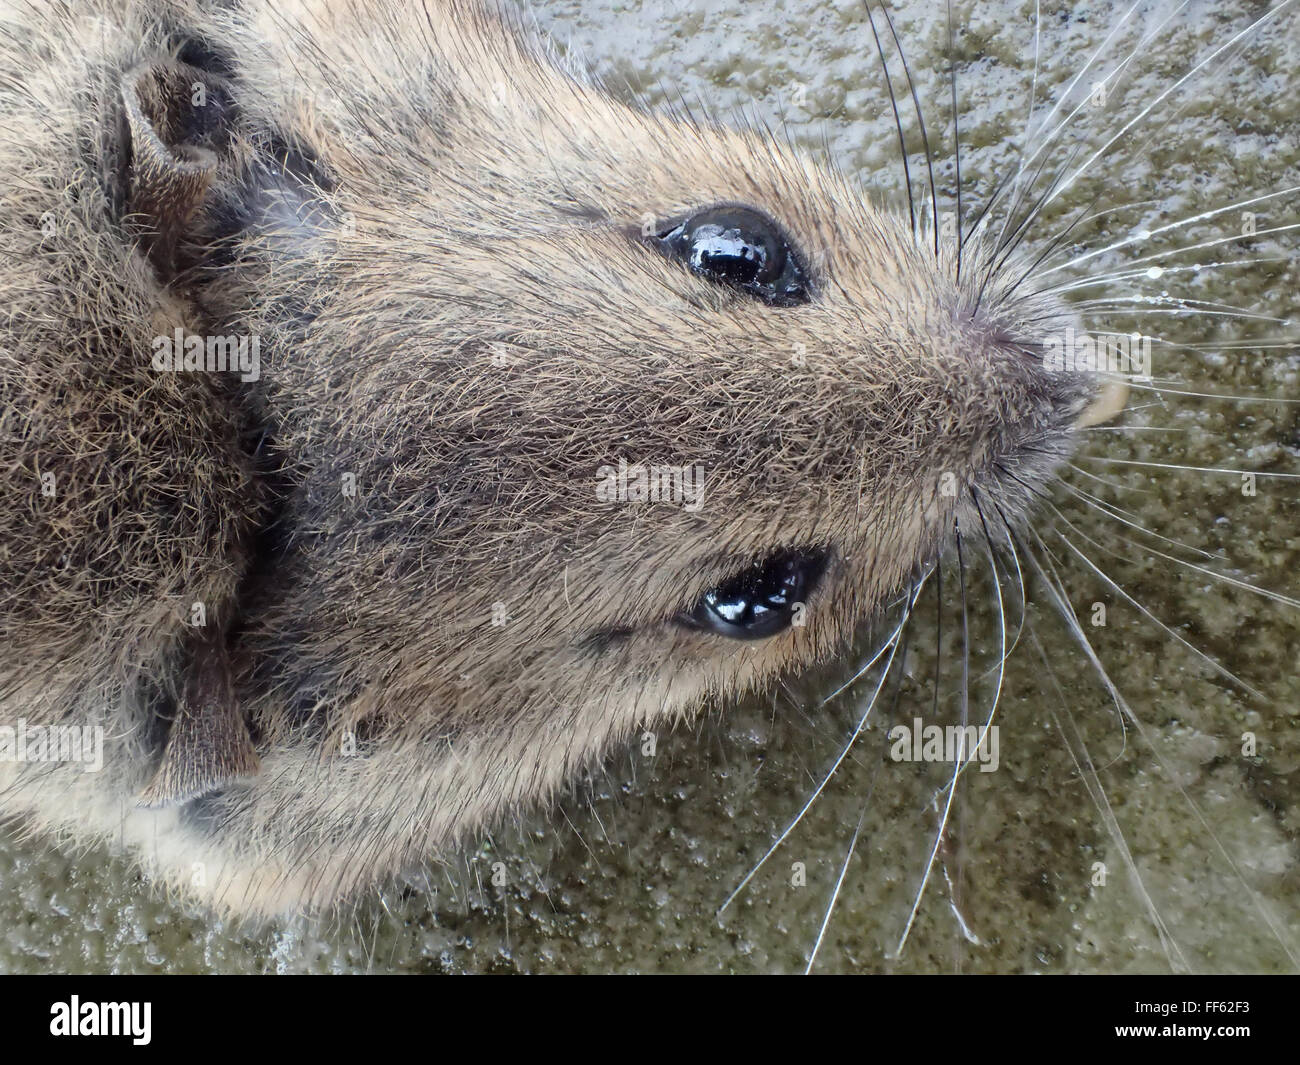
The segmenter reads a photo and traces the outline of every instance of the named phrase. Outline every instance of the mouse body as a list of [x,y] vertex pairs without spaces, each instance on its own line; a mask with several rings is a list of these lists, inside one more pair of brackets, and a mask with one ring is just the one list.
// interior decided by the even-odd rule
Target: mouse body
[[631,107],[561,60],[519,20],[477,0],[96,1],[4,8],[0,210],[1,374],[10,431],[0,443],[6,506],[0,519],[0,720],[52,744],[71,727],[101,737],[101,766],[51,758],[0,761],[0,813],[81,844],[110,839],[166,884],[244,917],[324,910],[551,797],[617,745],[845,652],[855,632],[912,589],[956,538],[1011,538],[1089,420],[1115,407],[1092,368],[1054,365],[1048,343],[1075,323],[1065,304],[1022,283],[1028,267],[1004,231],[942,216],[937,201],[890,208],[772,132]]

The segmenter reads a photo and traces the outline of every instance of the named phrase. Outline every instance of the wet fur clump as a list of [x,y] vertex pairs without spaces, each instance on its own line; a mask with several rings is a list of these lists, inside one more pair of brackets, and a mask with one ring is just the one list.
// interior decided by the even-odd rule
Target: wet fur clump
[[[638,728],[674,721],[843,651],[858,626],[911,586],[962,528],[1008,538],[1073,444],[1091,380],[1045,367],[1040,339],[1073,321],[1060,303],[1020,288],[1021,260],[979,235],[961,249],[874,203],[839,174],[768,134],[626,107],[492,8],[455,0],[264,3],[100,0],[2,8],[0,295],[5,307],[0,372],[10,431],[0,443],[6,507],[0,515],[0,718],[104,727],[105,768],[0,764],[3,812],[79,841],[115,839],[164,880],[233,912],[257,915],[326,907],[549,797]],[[801,307],[771,307],[685,269],[645,246],[657,224],[720,203],[743,203],[777,219],[808,263],[814,298]],[[763,642],[728,641],[679,623],[703,593],[754,561],[811,547],[828,559],[803,624]],[[620,460],[704,467],[705,505],[638,509],[597,499],[597,471]],[[255,373],[159,371],[160,337],[255,337]]]

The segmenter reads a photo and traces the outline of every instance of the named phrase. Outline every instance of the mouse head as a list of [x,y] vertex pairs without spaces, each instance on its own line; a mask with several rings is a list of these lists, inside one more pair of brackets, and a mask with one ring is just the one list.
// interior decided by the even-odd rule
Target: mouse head
[[1015,524],[1063,456],[1094,390],[1090,377],[1049,364],[1047,340],[1070,321],[1064,310],[1018,283],[1024,267],[981,233],[962,246],[872,202],[862,188],[766,132],[635,110],[553,64],[497,17],[472,4],[279,4],[241,22],[233,14],[209,29],[222,51],[178,53],[179,84],[206,83],[220,121],[173,116],[193,105],[158,81],[139,115],[184,161],[212,167],[176,245],[177,283],[189,287],[210,328],[259,338],[260,376],[243,394],[261,422],[280,488],[269,563],[244,612],[242,695],[269,734],[320,721],[323,732],[446,734],[479,743],[520,727],[550,746],[538,758],[571,767],[639,723],[691,711],[707,696],[733,693],[842,650],[854,629],[937,557],[958,527],[976,534]]

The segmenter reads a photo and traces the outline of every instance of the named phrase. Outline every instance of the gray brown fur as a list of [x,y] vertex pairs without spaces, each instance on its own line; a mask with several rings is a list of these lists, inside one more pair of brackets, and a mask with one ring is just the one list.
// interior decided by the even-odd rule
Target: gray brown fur
[[[973,313],[985,248],[968,246],[960,284],[951,246],[938,259],[857,187],[768,134],[636,111],[553,61],[542,45],[470,0],[205,3],[195,0],[5,1],[1,26],[0,379],[18,425],[0,460],[0,719],[105,725],[105,768],[0,765],[4,813],[77,840],[115,839],[159,876],[228,910],[259,914],[325,907],[540,801],[641,726],[662,726],[843,649],[855,629],[942,547],[956,518],[975,528],[971,485],[1016,519],[1073,443],[1070,429],[1088,397],[1084,382],[1045,370],[1023,347],[1059,309],[1010,297],[999,273]],[[816,298],[806,307],[772,308],[691,275],[628,235],[643,223],[718,201],[744,201],[780,220],[812,263]],[[732,643],[672,622],[709,585],[777,549],[808,544],[829,548],[833,561],[801,627],[759,644]],[[619,458],[706,467],[708,500],[700,511],[596,503],[595,470]],[[153,371],[150,344],[178,326],[193,333],[260,337],[261,379]],[[202,663],[205,645],[229,657],[230,688]],[[195,112],[178,87],[202,82],[211,111]],[[946,471],[963,486],[952,500],[937,491]],[[207,607],[202,633],[189,623],[193,602]]]

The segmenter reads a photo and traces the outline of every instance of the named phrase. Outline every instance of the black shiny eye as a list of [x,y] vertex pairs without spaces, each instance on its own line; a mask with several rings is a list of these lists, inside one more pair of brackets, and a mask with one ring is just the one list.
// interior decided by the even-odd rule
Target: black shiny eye
[[742,289],[770,304],[784,306],[807,302],[809,298],[808,279],[797,255],[776,223],[759,211],[743,206],[718,206],[704,209],[672,224],[655,235],[659,248],[666,254],[683,262],[695,273]]
[[691,610],[678,616],[681,623],[735,639],[752,640],[773,636],[789,627],[799,609],[814,589],[825,567],[826,555],[817,550],[786,551],[752,565],[706,593]]

